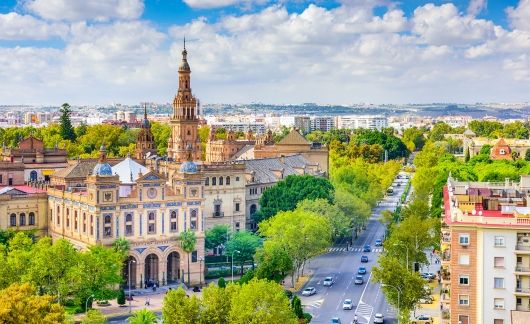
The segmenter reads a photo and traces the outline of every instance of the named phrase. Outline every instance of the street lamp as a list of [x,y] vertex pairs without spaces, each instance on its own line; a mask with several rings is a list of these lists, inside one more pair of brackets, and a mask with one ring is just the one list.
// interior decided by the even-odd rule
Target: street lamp
[[202,277],[203,273],[202,268],[202,262],[204,261],[203,257],[199,257],[200,272],[199,276],[200,274],[200,285],[202,288]]
[[231,265],[231,275],[232,283],[234,280],[234,272],[233,267],[234,269],[233,262],[234,254],[237,253],[242,253],[238,250],[236,250],[232,252]]
[[401,242],[393,244],[393,246],[397,246],[401,245],[405,247],[406,249],[406,268],[408,271],[409,267],[409,250],[408,246]]
[[87,298],[85,305],[85,317],[87,314],[88,306],[88,302],[90,299],[95,297],[93,293],[92,295]]
[[137,262],[133,259],[129,259],[128,264],[128,278],[129,284],[128,282],[129,289],[128,294],[129,292],[129,313],[133,312],[132,311],[132,307],[131,302],[132,302],[131,293],[131,263],[135,263]]
[[400,298],[401,290],[396,286],[386,284],[382,284],[383,287],[390,287],[396,289],[396,290],[398,294],[398,303],[397,307],[398,315],[398,324],[400,323]]

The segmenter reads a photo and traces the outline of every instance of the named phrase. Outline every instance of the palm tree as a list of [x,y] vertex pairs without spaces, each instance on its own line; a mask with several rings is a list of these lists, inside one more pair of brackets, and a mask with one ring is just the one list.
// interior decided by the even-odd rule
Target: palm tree
[[183,251],[187,253],[188,259],[188,269],[187,273],[188,279],[188,287],[190,283],[190,255],[195,249],[197,239],[194,231],[187,230],[183,232],[182,232],[179,237],[181,247]]
[[155,313],[150,310],[144,308],[144,309],[139,310],[134,312],[132,316],[128,319],[130,324],[154,324],[158,323],[158,320]]

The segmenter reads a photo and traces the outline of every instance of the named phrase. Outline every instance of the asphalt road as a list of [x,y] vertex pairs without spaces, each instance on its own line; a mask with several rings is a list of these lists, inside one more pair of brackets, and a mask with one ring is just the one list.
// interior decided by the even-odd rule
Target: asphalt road
[[[396,311],[387,302],[379,284],[371,281],[371,268],[376,264],[383,247],[375,247],[375,240],[384,238],[385,226],[378,221],[381,211],[394,209],[402,194],[408,180],[398,179],[402,186],[394,186],[394,195],[386,198],[375,208],[365,230],[354,242],[350,251],[346,251],[346,245],[332,247],[329,253],[317,257],[309,262],[308,268],[312,270],[313,275],[304,287],[315,287],[317,291],[315,295],[306,297],[299,295],[306,311],[313,315],[312,323],[329,323],[333,317],[339,317],[342,323],[351,323],[356,313],[359,323],[373,323],[375,313],[382,313],[385,318],[385,323],[393,323],[396,319]],[[366,266],[367,272],[364,276],[364,284],[355,286],[354,281],[359,266]],[[343,299],[352,299],[354,306],[353,310],[342,310]],[[332,275],[336,281],[331,287],[324,287],[322,283],[324,278]],[[361,250],[365,244],[370,244],[373,251],[368,253]],[[368,255],[369,263],[361,263],[361,255]]]

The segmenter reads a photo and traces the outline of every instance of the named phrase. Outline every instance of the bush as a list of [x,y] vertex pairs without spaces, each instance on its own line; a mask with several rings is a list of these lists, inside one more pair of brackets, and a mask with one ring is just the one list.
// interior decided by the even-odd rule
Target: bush
[[122,306],[126,304],[126,298],[125,293],[123,289],[120,289],[118,292],[117,301],[118,305]]
[[304,318],[306,323],[310,323],[312,319],[312,315],[309,313],[305,312],[303,315]]
[[105,324],[106,322],[106,317],[98,310],[92,309],[88,311],[86,316],[85,317],[81,322],[83,324]]
[[255,271],[253,270],[248,270],[240,279],[238,282],[240,283],[238,284],[243,284],[247,283],[255,277]]
[[220,278],[219,278],[218,282],[218,286],[221,288],[225,288],[226,286],[226,282],[224,278],[222,277]]
[[294,296],[291,302],[291,307],[296,316],[300,319],[304,318],[305,314],[304,314],[300,298],[298,296]]

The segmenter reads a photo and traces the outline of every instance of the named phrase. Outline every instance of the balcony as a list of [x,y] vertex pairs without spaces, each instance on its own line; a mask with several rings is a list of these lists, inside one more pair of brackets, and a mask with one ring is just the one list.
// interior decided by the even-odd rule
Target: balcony
[[530,275],[530,267],[526,267],[518,264],[517,266],[516,264],[515,270],[516,274],[521,275]]
[[516,308],[517,311],[530,311],[530,305],[517,305]]
[[530,254],[530,246],[526,243],[524,244],[516,244],[516,249],[515,247],[516,253],[523,254]]
[[213,218],[220,218],[224,217],[224,212],[213,212],[212,215]]
[[442,253],[441,260],[442,267],[444,265],[449,265],[451,260],[451,254],[450,252],[446,250],[446,251]]
[[530,288],[516,288],[515,293],[515,295],[520,296],[529,296],[530,298]]

